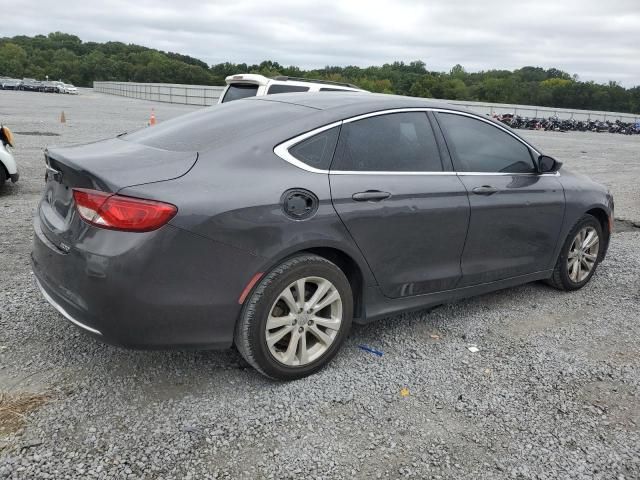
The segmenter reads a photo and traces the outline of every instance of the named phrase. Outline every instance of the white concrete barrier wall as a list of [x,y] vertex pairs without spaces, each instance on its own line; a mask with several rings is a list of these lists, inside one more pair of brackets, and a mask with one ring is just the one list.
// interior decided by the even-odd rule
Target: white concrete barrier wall
[[557,117],[561,119],[589,120],[610,121],[620,120],[624,122],[636,122],[640,121],[640,115],[635,114],[612,112],[581,110],[535,106],[463,101],[447,100],[447,102],[456,105],[463,106],[482,114],[491,115],[514,114],[522,117],[539,118]]
[[159,102],[206,106],[216,104],[220,95],[225,87],[217,86],[188,85],[178,84],[142,83],[124,82],[93,82],[94,91],[102,93]]
[[[102,93],[154,101],[183,104],[208,106],[216,103],[224,88],[220,86],[212,86],[148,83],[118,82],[94,82],[94,91]],[[625,122],[640,122],[640,115],[624,113],[582,110],[534,106],[479,102],[447,100],[452,104],[466,107],[479,113],[489,115],[499,115],[507,113],[532,118],[541,118],[556,117],[563,119],[613,121],[618,120]]]

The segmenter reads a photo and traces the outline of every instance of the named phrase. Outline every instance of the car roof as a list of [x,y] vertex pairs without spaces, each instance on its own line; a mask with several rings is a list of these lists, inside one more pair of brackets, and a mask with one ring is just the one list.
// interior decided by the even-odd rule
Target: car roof
[[337,92],[288,93],[273,95],[250,97],[240,101],[264,101],[286,103],[297,105],[324,111],[328,113],[334,112],[341,116],[352,116],[389,109],[414,108],[439,108],[467,112],[471,112],[467,108],[454,105],[438,100],[395,95],[360,92],[352,92],[345,91]]
[[[503,129],[508,129],[513,136],[523,139],[518,133],[487,115],[484,115],[460,105],[454,105],[441,100],[364,92],[342,92],[288,93],[251,97],[229,103],[252,102],[267,102],[292,105],[306,108],[316,113],[303,118],[298,118],[288,126],[290,138],[294,136],[293,132],[303,133],[328,124],[365,114],[387,110],[418,108],[440,109],[459,112],[472,115],[493,123]],[[533,145],[529,141],[522,139],[526,144]]]

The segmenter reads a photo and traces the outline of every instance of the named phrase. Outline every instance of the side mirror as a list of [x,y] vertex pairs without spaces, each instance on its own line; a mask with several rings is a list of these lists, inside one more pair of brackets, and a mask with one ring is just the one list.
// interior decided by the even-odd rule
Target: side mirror
[[562,165],[562,163],[549,156],[545,155],[540,155],[538,158],[538,169],[539,173],[553,173],[558,171]]

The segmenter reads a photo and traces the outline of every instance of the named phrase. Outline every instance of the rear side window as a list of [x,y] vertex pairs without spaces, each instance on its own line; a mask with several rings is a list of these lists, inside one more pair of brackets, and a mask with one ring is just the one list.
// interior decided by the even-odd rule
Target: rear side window
[[305,86],[290,85],[284,84],[273,84],[268,88],[267,94],[274,94],[296,92],[305,92],[309,91],[309,87]]
[[231,101],[249,97],[256,96],[258,88],[258,85],[246,84],[230,84],[228,89],[223,99],[222,103],[230,102]]
[[325,87],[323,87],[318,90],[320,91],[331,91],[340,92],[344,92],[349,91],[344,89]]
[[529,148],[521,142],[504,131],[486,122],[469,117],[455,114],[438,113],[438,121],[445,131],[448,146],[452,151],[457,171],[466,172],[521,173],[534,173],[535,169]]
[[375,116],[343,124],[340,135],[332,170],[353,171],[376,171],[437,172],[443,170],[437,145],[431,125],[425,112],[409,112]]
[[289,153],[297,159],[312,167],[325,170],[329,169],[338,138],[340,127],[334,127],[311,137],[295,145],[289,149]]

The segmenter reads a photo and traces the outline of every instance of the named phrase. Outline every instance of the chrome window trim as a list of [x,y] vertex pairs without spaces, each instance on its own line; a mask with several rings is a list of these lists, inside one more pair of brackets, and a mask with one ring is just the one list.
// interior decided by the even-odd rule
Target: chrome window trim
[[367,118],[395,113],[418,112],[437,112],[460,115],[476,119],[493,126],[513,137],[536,154],[541,155],[539,151],[527,142],[509,130],[507,128],[477,114],[442,108],[430,107],[410,107],[382,110],[359,115],[331,123],[294,137],[277,145],[273,150],[276,155],[287,162],[297,167],[312,173],[344,175],[461,175],[517,175],[560,176],[559,171],[552,174],[546,173],[534,173],[474,172],[463,172],[451,171],[431,172],[409,171],[404,172],[388,171],[352,171],[317,169],[299,160],[289,153],[289,148],[306,139],[322,132],[338,126]]
[[305,140],[308,138],[327,130],[342,125],[343,121],[338,121],[332,123],[297,136],[278,145],[274,149],[274,153],[279,157],[297,167],[313,173],[328,174],[329,170],[320,169],[310,166],[294,157],[288,151],[292,146]]

